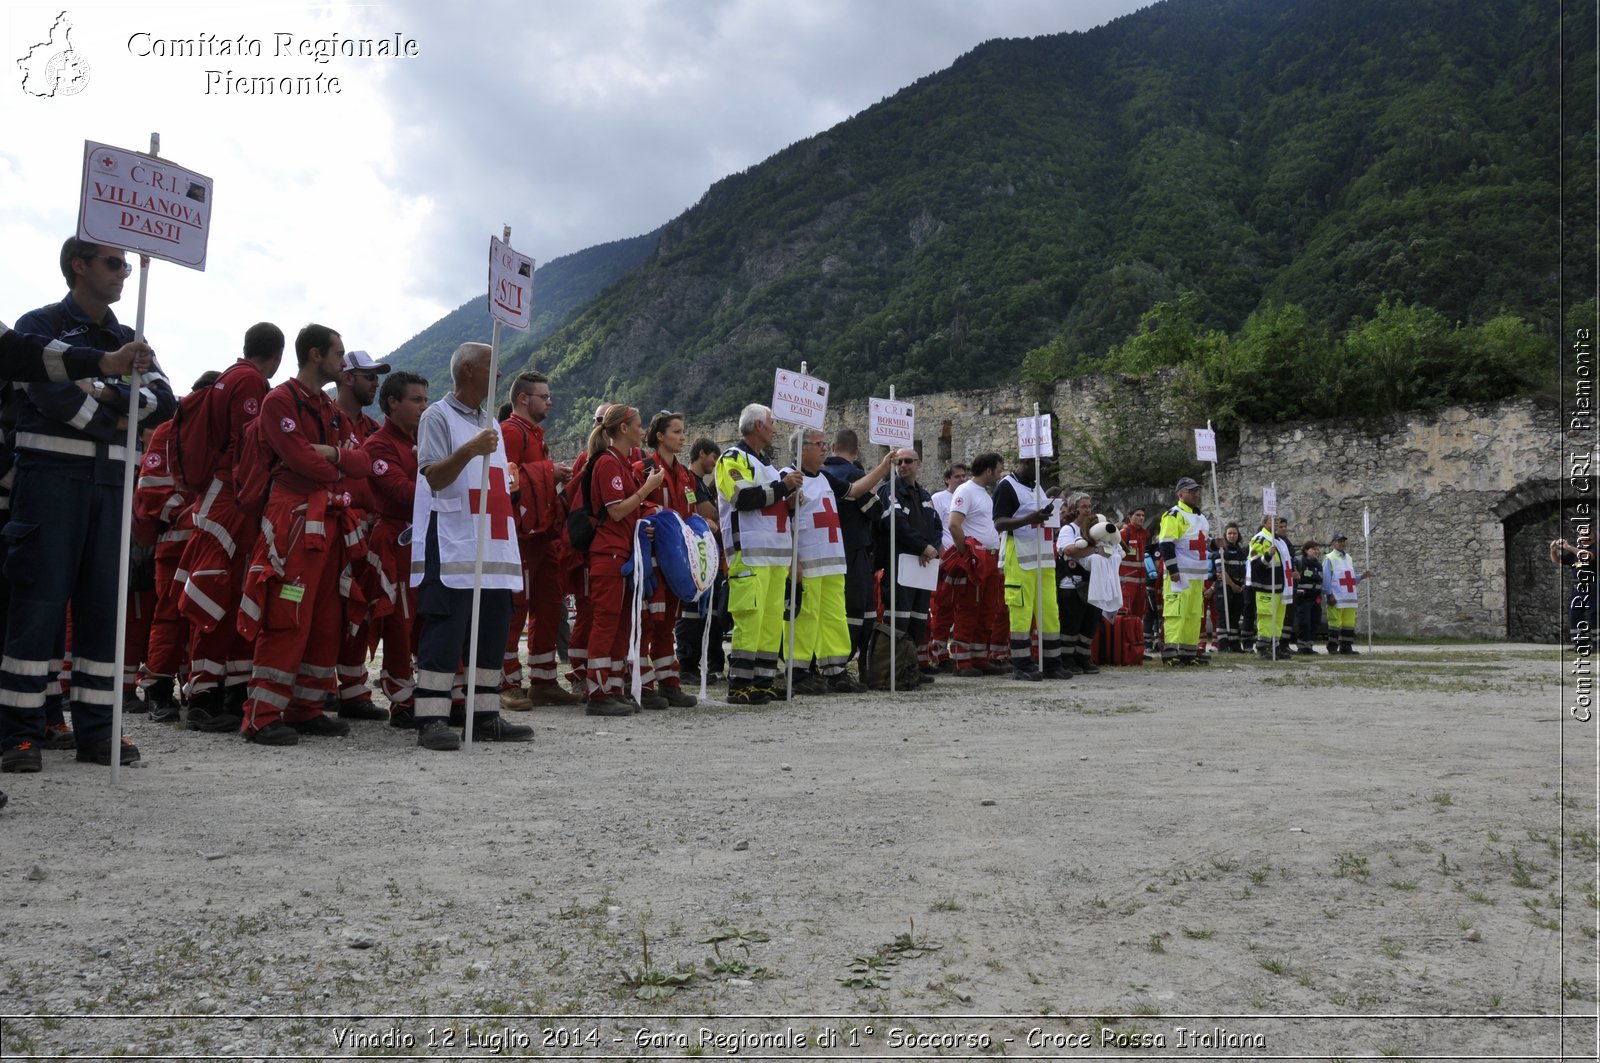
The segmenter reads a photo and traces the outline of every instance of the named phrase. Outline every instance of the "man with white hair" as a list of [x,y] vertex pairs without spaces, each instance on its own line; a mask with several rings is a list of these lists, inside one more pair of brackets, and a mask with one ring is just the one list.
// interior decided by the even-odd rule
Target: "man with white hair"
[[[491,386],[491,349],[483,343],[466,343],[457,348],[450,363],[454,390],[422,413],[417,432],[418,479],[412,518],[413,542],[410,582],[417,589],[419,629],[414,716],[421,748],[452,751],[461,745],[448,723],[451,687],[459,665],[474,667],[474,734],[489,741],[527,741],[534,728],[510,723],[500,717],[499,685],[514,591],[521,586],[522,571],[509,492],[505,451],[487,403]],[[486,515],[476,646],[470,640],[480,515]],[[485,460],[488,464],[488,492],[482,492]]]
[[776,428],[772,409],[758,403],[746,406],[739,417],[740,441],[728,448],[718,460],[715,471],[721,529],[728,566],[729,587],[728,606],[734,625],[729,662],[729,700],[735,704],[762,705],[778,698],[777,677],[779,656],[782,644],[786,578],[791,552],[791,497],[799,491],[804,477],[798,469],[782,476],[762,457],[775,438]]

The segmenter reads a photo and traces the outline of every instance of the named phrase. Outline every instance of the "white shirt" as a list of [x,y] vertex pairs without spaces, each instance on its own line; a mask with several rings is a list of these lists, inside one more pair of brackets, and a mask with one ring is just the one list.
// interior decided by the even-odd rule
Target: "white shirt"
[[974,481],[969,480],[957,489],[951,501],[950,513],[964,515],[963,533],[964,538],[976,539],[985,549],[998,550],[1000,539],[993,522],[993,502],[988,490]]
[[949,529],[949,518],[953,492],[945,489],[931,496],[931,501],[940,519],[942,532],[941,550],[947,550],[953,546],[953,541]]

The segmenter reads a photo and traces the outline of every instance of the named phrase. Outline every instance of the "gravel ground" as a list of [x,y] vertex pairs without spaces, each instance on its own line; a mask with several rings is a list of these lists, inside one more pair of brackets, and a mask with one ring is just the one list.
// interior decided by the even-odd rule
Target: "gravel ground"
[[1554,647],[1500,646],[1394,648],[1369,657],[1269,663],[1228,655],[1208,669],[1118,668],[1063,684],[944,679],[911,695],[813,698],[754,710],[712,706],[611,720],[540,709],[536,742],[433,754],[383,723],[358,723],[353,737],[273,750],[128,719],[146,760],[111,789],[107,771],[49,752],[43,774],[0,779],[12,802],[0,815],[0,886],[6,897],[0,977],[0,1055],[280,1058],[501,1056],[821,1058],[1102,1058],[1593,1058],[1596,1041],[1596,729],[1565,714]]

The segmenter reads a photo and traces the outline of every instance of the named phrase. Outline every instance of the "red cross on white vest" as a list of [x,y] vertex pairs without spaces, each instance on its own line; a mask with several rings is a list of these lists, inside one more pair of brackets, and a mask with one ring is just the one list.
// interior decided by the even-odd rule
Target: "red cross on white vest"
[[1339,585],[1349,592],[1354,593],[1359,582],[1352,572],[1347,570],[1337,581]]
[[1195,552],[1198,560],[1206,560],[1207,552],[1207,541],[1204,535],[1196,535],[1198,536],[1187,544],[1190,549]]
[[777,533],[785,533],[788,529],[788,504],[786,499],[779,499],[760,510],[765,514],[775,516]]
[[[490,517],[489,528],[491,537],[498,540],[509,540],[513,535],[514,516],[508,491],[506,486],[504,469],[491,465],[489,477],[490,483],[488,511]],[[469,488],[470,509],[473,514],[483,513],[480,487]]]
[[827,530],[829,543],[838,543],[841,524],[839,516],[833,505],[832,495],[824,495],[821,500],[821,507],[819,512],[814,515],[813,522],[815,528]]

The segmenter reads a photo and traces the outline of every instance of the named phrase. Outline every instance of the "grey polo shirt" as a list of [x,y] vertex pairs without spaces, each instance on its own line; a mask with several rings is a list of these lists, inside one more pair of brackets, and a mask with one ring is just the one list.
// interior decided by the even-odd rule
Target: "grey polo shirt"
[[419,474],[436,462],[447,459],[454,451],[443,405],[448,405],[458,414],[481,429],[490,426],[484,408],[468,408],[451,392],[439,403],[430,404],[424,411],[419,423],[417,435],[417,457]]

